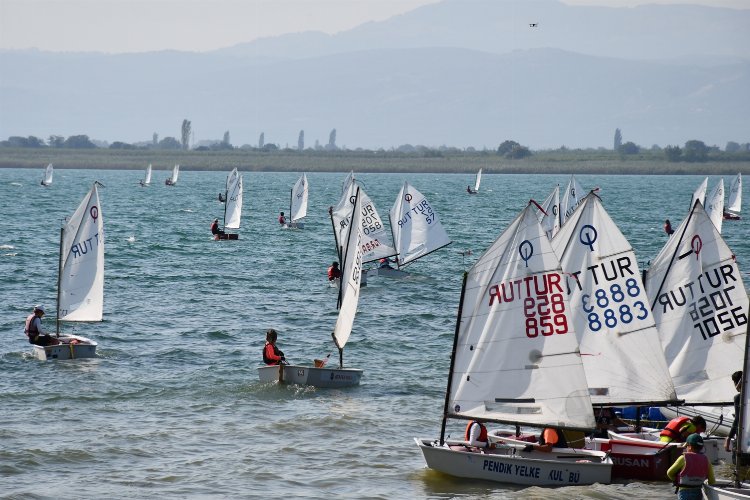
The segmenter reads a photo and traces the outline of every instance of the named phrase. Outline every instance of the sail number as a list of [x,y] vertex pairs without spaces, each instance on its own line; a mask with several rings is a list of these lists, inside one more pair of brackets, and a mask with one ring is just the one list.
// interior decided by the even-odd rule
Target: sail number
[[366,242],[361,245],[362,250],[365,254],[369,252],[373,251],[378,247],[381,245],[377,239],[373,239],[371,240]]
[[562,293],[557,293],[550,295],[539,295],[535,298],[527,297],[524,300],[524,309],[526,332],[527,337],[532,338],[537,338],[541,332],[541,336],[550,336],[555,333],[560,334],[564,334],[568,332],[568,324],[567,317],[565,313],[565,303]]
[[[642,292],[636,279],[630,278],[625,281],[625,290],[621,285],[616,283],[611,285],[608,291],[602,287],[595,290],[593,296],[586,294],[582,295],[581,300],[582,309],[587,315],[588,328],[593,332],[599,332],[604,325],[608,328],[615,328],[619,323],[628,324],[635,318],[642,320],[646,319],[649,314],[648,308],[640,300],[633,303],[633,307],[624,302],[626,297],[635,298]],[[596,311],[597,307],[602,311],[601,315]]]

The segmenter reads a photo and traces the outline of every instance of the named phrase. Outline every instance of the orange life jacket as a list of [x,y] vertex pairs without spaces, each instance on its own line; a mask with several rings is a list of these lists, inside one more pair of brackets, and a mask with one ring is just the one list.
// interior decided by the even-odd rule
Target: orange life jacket
[[689,417],[684,416],[672,419],[667,425],[660,433],[660,437],[663,436],[669,437],[676,441],[684,441],[689,433],[687,429],[683,430],[682,428],[684,424],[690,421]]
[[473,420],[469,422],[465,430],[465,440],[470,441],[470,437],[471,429],[472,425],[476,424],[480,426],[480,434],[478,440],[482,442],[488,442],[488,435],[486,427],[480,422]]

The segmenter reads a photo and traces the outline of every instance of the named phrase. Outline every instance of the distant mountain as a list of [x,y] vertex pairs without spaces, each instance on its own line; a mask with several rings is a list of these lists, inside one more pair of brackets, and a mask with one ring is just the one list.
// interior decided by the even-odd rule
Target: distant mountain
[[445,1],[376,23],[370,23],[336,35],[302,33],[258,41],[208,53],[158,52],[143,54],[56,53],[33,51],[0,51],[0,137],[88,134],[91,138],[131,142],[150,140],[152,134],[179,137],[182,119],[191,119],[196,140],[219,139],[229,130],[233,144],[256,143],[262,131],[267,142],[296,146],[299,130],[305,130],[306,146],[327,142],[330,130],[336,127],[338,146],[377,148],[410,144],[494,147],[508,138],[533,148],[612,146],[615,127],[622,129],[623,139],[645,146],[679,144],[694,138],[722,146],[728,141],[748,142],[750,73],[750,12],[689,6],[650,6],[628,9],[573,7],[549,0]]

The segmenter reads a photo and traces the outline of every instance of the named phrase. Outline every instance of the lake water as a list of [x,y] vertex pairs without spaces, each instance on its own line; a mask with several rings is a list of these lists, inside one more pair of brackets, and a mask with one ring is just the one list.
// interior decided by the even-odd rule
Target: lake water
[[[365,369],[362,385],[342,391],[259,384],[256,368],[260,363],[266,328],[279,330],[279,345],[291,362],[310,363],[332,351],[330,336],[336,317],[337,290],[327,285],[326,268],[336,258],[328,208],[337,201],[345,173],[309,173],[310,203],[305,230],[280,230],[276,219],[280,211],[288,212],[290,188],[300,174],[246,172],[243,218],[240,241],[214,242],[208,224],[224,212],[216,197],[225,184],[226,172],[181,172],[177,187],[164,186],[168,166],[162,166],[149,188],[138,187],[141,171],[56,170],[52,187],[39,186],[42,170],[0,169],[0,330],[5,340],[0,346],[0,498],[151,498],[217,497],[380,498],[675,498],[670,485],[636,483],[550,489],[520,489],[489,482],[459,480],[426,469],[413,437],[438,437],[462,274],[532,198],[541,202],[557,182],[564,188],[568,178],[548,175],[485,175],[477,197],[465,193],[474,176],[435,174],[365,174],[358,176],[384,218],[405,179],[429,198],[454,244],[412,264],[409,280],[370,279],[362,292],[353,331],[344,353],[344,365]],[[69,362],[42,362],[32,359],[22,324],[36,302],[48,306],[45,328],[53,330],[60,221],[73,212],[95,179],[106,185],[100,191],[106,238],[105,319],[101,324],[66,324],[64,331],[92,337],[100,343],[98,359]],[[702,176],[601,176],[577,176],[586,189],[599,185],[604,205],[633,246],[641,264],[654,258],[666,240],[661,224],[669,217],[676,229]],[[746,280],[750,269],[749,218],[724,224],[724,236],[735,253]],[[462,435],[464,422],[453,422],[447,429],[455,436]],[[710,177],[709,191],[719,179]]]

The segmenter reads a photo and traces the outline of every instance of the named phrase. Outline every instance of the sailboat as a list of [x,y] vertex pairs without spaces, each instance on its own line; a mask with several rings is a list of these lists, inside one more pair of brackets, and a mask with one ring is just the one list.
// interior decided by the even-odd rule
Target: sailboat
[[398,254],[397,261],[398,270],[387,267],[378,267],[377,276],[401,277],[408,274],[401,268],[425,256],[450,244],[451,241],[441,223],[437,213],[426,198],[406,181],[402,187],[389,214],[389,220],[394,244]]
[[224,196],[225,201],[224,210],[224,234],[215,234],[215,240],[238,240],[240,236],[236,233],[227,233],[226,229],[239,229],[240,225],[243,197],[243,179],[241,173],[240,175],[235,167],[227,177],[226,186]]
[[537,214],[547,236],[551,241],[560,229],[560,195],[559,197],[560,188],[558,183],[541,205],[541,207]]
[[140,185],[143,187],[149,186],[151,182],[152,170],[152,166],[153,165],[149,164],[145,171],[144,179],[140,180]]
[[567,185],[560,204],[560,226],[562,226],[573,213],[586,195],[586,193],[581,185],[572,174],[571,177]]
[[377,210],[374,204],[362,187],[358,187],[356,182],[349,182],[337,205],[330,210],[331,221],[338,255],[341,261],[346,253],[346,249],[343,245],[347,242],[348,229],[356,193],[359,189],[359,198],[361,205],[361,209],[363,260],[363,264],[395,256],[397,253],[391,240],[391,236]]
[[721,234],[724,210],[724,184],[723,179],[720,179],[715,188],[711,192],[706,199],[705,209],[709,217],[720,234]]
[[291,189],[290,194],[290,202],[289,221],[284,227],[303,229],[305,224],[300,220],[306,216],[308,203],[308,184],[306,174],[303,173]]
[[530,202],[464,276],[454,338],[440,435],[439,439],[415,439],[428,467],[454,476],[524,485],[549,486],[581,485],[611,482],[612,462],[604,452],[554,447],[551,452],[524,451],[524,444],[492,436],[497,448],[479,450],[469,447],[467,441],[445,441],[447,419],[469,419],[521,426],[542,427],[553,426],[557,429],[594,429],[595,423],[586,379],[563,282],[564,278],[559,262]]
[[98,343],[86,337],[60,334],[60,323],[64,321],[85,322],[102,320],[104,273],[104,244],[103,219],[96,181],[74,213],[61,227],[58,276],[56,332],[61,344],[47,346],[34,346],[33,355],[40,360],[86,358],[95,357]]
[[725,220],[739,220],[740,218],[742,199],[742,182],[741,173],[738,173],[732,182],[730,188],[728,201],[725,207],[723,216]]
[[53,170],[53,166],[50,162],[46,168],[45,171],[41,184],[43,186],[48,186],[52,184],[54,169]]
[[694,206],[696,201],[700,201],[701,205],[705,207],[705,200],[707,191],[708,183],[708,177],[706,177],[695,191],[692,197],[689,209],[690,211]]
[[476,175],[474,188],[473,191],[469,185],[466,191],[470,194],[477,194],[478,192],[481,181],[482,173],[482,169],[480,168]]
[[361,219],[361,202],[357,190],[347,236],[346,253],[343,261],[342,276],[339,294],[339,312],[332,336],[339,353],[339,366],[335,368],[327,368],[324,361],[315,363],[315,366],[284,364],[258,367],[259,378],[261,382],[274,382],[313,386],[323,388],[336,388],[359,385],[364,370],[353,368],[345,368],[343,361],[343,349],[351,334],[359,299],[363,255],[361,242],[363,237]]
[[176,185],[178,179],[179,173],[179,166],[177,163],[173,168],[172,172],[171,177],[165,180],[165,185],[169,186],[173,186]]

